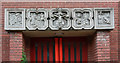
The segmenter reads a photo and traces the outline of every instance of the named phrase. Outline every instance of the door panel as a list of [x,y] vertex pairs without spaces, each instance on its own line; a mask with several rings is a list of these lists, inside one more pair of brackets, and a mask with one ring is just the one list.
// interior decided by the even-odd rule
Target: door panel
[[[77,37],[79,38],[75,37],[76,38],[72,37],[68,37],[70,38],[65,38],[61,39],[64,41],[62,41],[63,45],[62,44],[63,48],[63,61],[67,61],[74,62],[75,61],[79,63],[81,62],[82,63],[86,63],[88,55],[87,57],[87,43],[85,39],[86,38],[81,38]],[[85,62],[82,62],[83,61]]]
[[[53,63],[54,60],[55,62],[56,63],[71,62],[75,62],[76,60],[76,63],[80,63],[80,62],[80,61],[87,61],[87,43],[85,39],[86,38],[72,37],[69,37],[65,38],[32,38],[31,41],[31,49],[30,56],[31,54],[30,59],[31,57],[31,63],[34,63],[36,61],[40,61],[36,63],[38,63],[44,61],[43,63],[46,62]],[[81,63],[84,63],[86,62],[82,62]]]
[[[32,42],[31,42],[31,53],[30,53],[31,56],[30,55],[31,63],[37,63],[35,61],[38,61],[38,63],[40,62],[43,62],[44,63],[44,62],[51,61],[53,63],[52,61],[55,61],[55,55],[54,55],[55,53],[54,53],[56,51],[54,50],[55,49],[55,46],[54,46],[55,44],[54,44],[54,39],[53,38],[33,38],[31,39]],[[43,61],[45,61],[43,62]]]

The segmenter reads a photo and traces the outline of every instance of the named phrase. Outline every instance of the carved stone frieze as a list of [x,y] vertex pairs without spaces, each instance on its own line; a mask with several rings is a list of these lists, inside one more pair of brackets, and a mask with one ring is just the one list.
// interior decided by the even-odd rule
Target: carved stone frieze
[[93,27],[94,26],[92,16],[93,18],[93,10],[90,8],[75,8],[74,10],[73,8],[72,15],[73,18],[72,23],[72,27],[75,29],[92,29]]
[[72,30],[72,28],[77,30],[86,29],[113,29],[114,27],[114,9],[112,8],[53,8],[49,9],[41,8],[32,8],[28,9],[22,8],[5,8],[5,23],[4,21],[5,27],[4,25],[5,30],[26,30],[26,28],[29,30],[47,30],[45,29],[50,28],[52,30],[69,30],[71,28]]
[[41,30],[45,30],[48,26],[48,19],[47,21],[48,15],[48,11],[45,9],[41,8],[35,9],[37,8],[30,8],[32,9],[28,9],[27,12],[27,16],[26,27],[30,30],[37,30],[35,29]]
[[70,10],[66,8],[54,8],[52,9],[51,9],[49,14],[50,18],[49,23],[49,27],[53,30],[57,30],[61,29],[64,30],[68,30],[71,26],[70,14]]
[[5,11],[5,30],[25,30],[25,9],[21,8],[16,8],[18,9],[14,8],[6,8]]
[[95,25],[95,29],[113,29],[114,27],[114,12],[113,8],[95,8],[94,11],[94,19]]

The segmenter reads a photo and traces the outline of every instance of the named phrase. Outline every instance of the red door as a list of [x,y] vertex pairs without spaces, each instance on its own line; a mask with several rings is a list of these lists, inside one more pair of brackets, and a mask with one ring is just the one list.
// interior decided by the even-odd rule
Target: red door
[[[81,63],[86,63],[87,59],[87,43],[85,39],[86,38],[74,37],[68,37],[70,38],[66,37],[68,38],[32,38],[31,41],[31,51],[30,55],[31,63],[40,63],[42,62],[45,63],[43,62],[54,63],[54,62],[57,63],[71,62],[78,63],[76,62]],[[82,62],[83,61],[85,62]]]

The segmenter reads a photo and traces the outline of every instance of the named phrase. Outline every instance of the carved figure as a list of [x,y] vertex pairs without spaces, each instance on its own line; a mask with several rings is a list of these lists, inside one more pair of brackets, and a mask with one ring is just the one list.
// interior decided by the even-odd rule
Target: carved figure
[[101,10],[98,15],[98,23],[101,24],[110,24],[110,19],[109,21],[110,17],[110,14],[108,13],[103,13]]
[[89,13],[84,13],[83,15],[83,19],[84,25],[90,25]]
[[80,13],[76,13],[76,18],[77,16],[76,20],[76,24],[79,25],[83,26],[86,25],[90,25],[89,17],[89,13],[82,13],[78,12]]
[[89,8],[75,8],[74,10],[73,8],[72,15],[73,18],[72,23],[72,27],[75,29],[90,29],[94,26],[93,23],[93,18],[92,20],[93,14],[93,10]]
[[34,27],[39,27],[44,26],[44,13],[40,12],[42,13],[31,13],[30,16],[30,25]]
[[66,19],[69,17],[65,14],[67,13],[62,13],[62,9],[58,9],[58,12],[54,13],[52,17],[53,19],[54,26],[59,27],[60,28],[66,24]]
[[[58,30],[59,28],[63,28],[61,29],[65,28],[64,29],[68,27],[69,29],[70,22],[69,17],[70,19],[69,10],[67,9],[60,8],[56,8],[52,10],[50,14],[50,27],[51,29],[55,30],[55,29]],[[68,23],[68,21],[69,21],[69,22]],[[54,29],[53,29],[53,28],[54,28]]]
[[21,26],[22,24],[22,17],[21,13],[9,13],[9,25],[12,26]]
[[36,22],[35,16],[36,18],[36,14],[35,13],[31,13],[30,16],[30,24],[31,26],[36,27],[36,26],[35,22],[36,24],[35,20]]
[[76,24],[81,25],[82,23],[82,14],[80,13],[76,13],[76,17],[79,19],[76,19]]
[[26,24],[28,29],[31,30],[37,30],[35,29],[41,30],[45,30],[48,26],[48,19],[47,21],[48,14],[47,10],[39,8],[39,9],[32,8],[27,10],[28,11],[27,16],[27,24]]

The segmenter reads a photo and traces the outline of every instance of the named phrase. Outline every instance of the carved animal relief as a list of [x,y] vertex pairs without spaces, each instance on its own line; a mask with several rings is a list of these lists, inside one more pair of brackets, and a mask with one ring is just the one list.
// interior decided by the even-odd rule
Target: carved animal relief
[[73,10],[72,13],[73,18],[72,23],[72,27],[75,29],[83,29],[81,28],[85,29],[89,29],[93,28],[93,25],[94,27],[92,16],[93,18],[93,10],[91,9],[82,9],[78,8],[77,10],[77,8]]
[[50,28],[52,30],[69,30],[71,28],[72,30],[72,28],[77,30],[86,29],[113,29],[114,27],[114,9],[112,8],[93,8],[95,9],[89,8],[76,8],[72,9],[66,8],[54,8],[47,10],[49,9],[41,8],[32,8],[28,9],[18,8],[6,8],[5,11],[5,30],[26,30],[26,28],[29,30],[47,30],[45,29]]
[[41,30],[45,30],[48,26],[48,22],[47,17],[48,19],[48,14],[47,10],[43,9],[28,9],[27,12],[28,12],[27,15],[27,20],[26,25],[29,30],[37,30],[35,29]]
[[70,12],[69,9],[63,8],[53,8],[55,9],[51,9],[49,14],[50,16],[50,18],[49,25],[52,30],[60,30],[58,29],[66,30],[70,28],[71,24],[70,16]]

